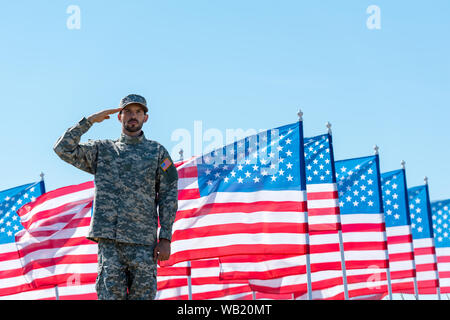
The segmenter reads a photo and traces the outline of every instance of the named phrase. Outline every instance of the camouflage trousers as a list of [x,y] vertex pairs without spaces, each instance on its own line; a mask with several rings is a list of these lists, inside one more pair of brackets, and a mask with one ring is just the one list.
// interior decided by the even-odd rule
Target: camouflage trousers
[[96,289],[99,300],[154,300],[156,293],[156,265],[153,260],[153,246],[123,243],[108,239],[98,239],[98,273],[96,281]]

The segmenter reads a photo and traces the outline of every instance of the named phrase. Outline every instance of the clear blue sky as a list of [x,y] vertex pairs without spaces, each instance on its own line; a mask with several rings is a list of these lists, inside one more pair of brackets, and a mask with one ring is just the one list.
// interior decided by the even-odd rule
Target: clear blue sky
[[[408,187],[422,184],[424,175],[428,175],[432,200],[450,198],[450,40],[450,0],[418,1],[351,0],[347,1],[205,1],[79,1],[2,1],[0,8],[0,62],[1,124],[0,190],[38,180],[40,172],[44,171],[47,190],[91,180],[91,176],[65,163],[51,150],[57,138],[80,119],[102,109],[116,106],[121,98],[129,93],[140,93],[149,100],[151,120],[143,127],[147,137],[159,141],[170,150],[180,141],[171,141],[171,133],[183,127],[193,135],[195,120],[202,121],[203,130],[217,129],[224,134],[227,129],[267,129],[296,121],[299,107],[304,113],[304,135],[311,136],[324,133],[327,120],[332,123],[336,160],[373,154],[373,144],[380,146],[381,168],[383,172],[399,168],[402,158],[406,161]],[[121,129],[117,120],[113,119],[93,127],[82,139],[118,138]],[[379,6],[381,13],[381,30],[368,30],[366,8],[373,4]],[[66,25],[68,5],[79,5],[81,26],[80,30],[69,30]]]

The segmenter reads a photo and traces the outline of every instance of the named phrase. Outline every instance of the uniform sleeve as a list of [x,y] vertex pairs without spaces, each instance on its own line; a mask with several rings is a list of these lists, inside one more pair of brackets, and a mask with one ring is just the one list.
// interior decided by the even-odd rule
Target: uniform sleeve
[[159,237],[171,241],[172,235],[172,228],[178,207],[178,173],[169,154],[165,148],[161,145],[159,155],[159,165],[157,170],[156,181],[157,201],[159,213],[159,220],[161,227]]
[[92,125],[92,123],[85,118],[83,118],[75,125],[67,130],[56,142],[53,149],[58,156],[63,160],[82,170],[95,175],[97,164],[97,156],[98,150],[96,141],[90,141],[86,143],[80,143],[81,136],[89,130]]

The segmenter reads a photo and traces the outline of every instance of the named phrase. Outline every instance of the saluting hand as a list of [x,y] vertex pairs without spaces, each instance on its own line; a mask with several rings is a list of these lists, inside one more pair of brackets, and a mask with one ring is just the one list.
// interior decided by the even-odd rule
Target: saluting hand
[[123,108],[116,108],[114,109],[109,109],[98,112],[92,115],[87,118],[91,123],[99,123],[106,119],[110,119],[110,115],[118,112]]

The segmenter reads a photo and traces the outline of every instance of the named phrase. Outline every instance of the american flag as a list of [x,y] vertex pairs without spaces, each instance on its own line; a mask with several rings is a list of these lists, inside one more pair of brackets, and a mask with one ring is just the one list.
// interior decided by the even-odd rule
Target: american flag
[[253,292],[247,281],[225,280],[220,279],[220,264],[218,258],[211,259],[206,259],[191,261],[192,300],[253,300]]
[[0,192],[0,289],[0,299],[6,299],[8,298],[19,299],[27,297],[37,299],[51,299],[55,297],[53,289],[43,290],[33,290],[33,288],[22,274],[22,266],[15,242],[15,234],[19,231],[24,229],[20,221],[17,211],[24,205],[34,201],[45,191],[44,181],[40,181],[19,186],[6,190]]
[[310,251],[311,289],[312,299],[345,299],[343,264],[341,253],[340,236],[341,223],[335,172],[332,139],[330,133],[309,138],[305,138],[305,156],[307,191],[308,223]]
[[220,279],[247,279],[250,286],[256,295],[255,299],[260,299],[257,297],[266,297],[272,299],[292,300],[297,296],[302,296],[306,294],[308,290],[307,285],[307,270],[306,266],[307,262],[306,255],[269,255],[249,255],[220,257]]
[[220,278],[224,280],[243,280],[252,279],[265,280],[300,274],[306,274],[306,259],[305,255],[290,255],[281,254],[277,255],[239,255],[219,257],[220,267]]
[[[287,276],[274,278],[266,280],[252,279],[249,280],[250,287],[256,292],[281,295],[289,294],[293,295],[293,298],[302,297],[306,295],[308,291],[307,284],[308,280],[307,277],[308,277],[307,273],[297,274]],[[300,262],[304,265],[306,262]],[[300,256],[299,258],[306,257],[304,256]]]
[[388,293],[388,257],[385,227],[380,180],[379,161],[378,155],[337,161],[335,162],[336,178],[338,186],[339,202],[341,217],[341,223],[349,298],[362,297],[368,297],[379,298]]
[[60,188],[43,194],[32,203],[22,206],[18,211],[21,223],[25,228],[14,235],[22,266],[22,272],[28,283],[34,288],[56,287],[60,299],[68,298],[73,299],[91,299],[96,297],[94,287],[97,271],[97,244],[85,238],[89,227],[94,190],[94,182],[88,182],[82,184]]
[[191,158],[177,167],[179,175],[179,193],[178,210],[173,227],[171,258],[164,266],[184,261],[212,258],[231,255],[250,254],[303,254],[307,251],[306,234],[307,230],[306,217],[306,195],[303,154],[303,140],[302,121],[258,133],[201,156]]
[[[45,193],[36,198],[38,190],[32,187],[28,188],[28,195],[23,191],[24,196],[32,198],[34,202],[23,206],[14,221],[20,221],[25,227],[15,235],[16,243],[13,247],[16,258],[16,270],[2,270],[1,276],[10,276],[9,283],[14,283],[15,287],[4,288],[2,299],[97,299],[95,288],[95,281],[97,274],[97,244],[85,238],[90,223],[92,203],[94,194],[94,183],[90,181],[79,185],[68,186]],[[253,299],[253,292],[246,281],[222,281],[219,277],[219,260],[215,259],[194,261],[191,266],[185,261],[170,267],[158,267],[158,290],[156,298],[161,300],[180,299],[188,299],[190,290],[192,299]],[[18,197],[9,197],[8,201],[17,201]],[[14,228],[8,221],[2,220],[9,227]],[[10,207],[10,203],[4,206]],[[8,219],[12,216],[7,214]]]
[[416,294],[414,251],[412,240],[411,226],[409,210],[405,171],[404,169],[400,169],[384,173],[381,176],[384,211],[385,215],[387,239],[389,258],[389,264],[391,280],[392,293]]
[[240,255],[221,257],[219,258],[220,264],[220,279],[247,280],[252,290],[256,292],[272,294],[291,294],[290,299],[295,295],[303,295],[308,291],[307,284],[307,262],[306,255],[268,254],[270,255]]
[[437,269],[436,259],[435,242],[433,236],[433,230],[431,218],[431,209],[427,184],[408,189],[409,204],[414,250],[416,269],[416,276],[419,294],[438,294],[437,290],[439,286],[439,281]]
[[290,300],[294,299],[294,295],[292,294],[275,294],[265,293],[255,292],[254,295],[254,300]]
[[446,294],[450,293],[450,199],[445,200],[435,201],[431,203],[433,228],[436,252],[437,264],[439,277],[440,291],[441,294]]
[[218,258],[210,259],[197,260],[190,262],[181,262],[172,266],[162,267],[158,266],[157,289],[156,300],[218,300],[253,300],[253,293],[247,281],[237,280],[224,280],[220,278],[220,266]]
[[[310,270],[311,280],[311,298],[316,299],[344,299],[344,294],[342,263],[339,242],[339,234],[340,224],[337,189],[334,176],[334,167],[331,135],[326,134],[310,138],[305,138],[304,145],[304,153],[306,169],[308,218]],[[260,292],[279,293],[293,293],[296,297],[307,299],[307,260],[305,256],[273,255],[262,256],[236,256],[220,258],[222,270],[221,277],[228,278],[250,279],[249,282],[253,289]]]
[[190,280],[191,274],[191,268],[189,262],[185,261],[172,266],[164,267],[157,266],[157,292],[155,298],[157,300],[185,300],[192,299],[189,286],[191,286]]
[[334,159],[331,138],[330,134],[325,134],[314,137],[306,138],[304,142],[307,190],[308,206],[308,228],[310,232],[325,231],[333,231],[340,230],[340,216],[337,187],[335,176]]

